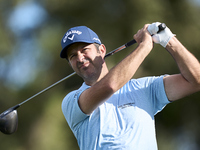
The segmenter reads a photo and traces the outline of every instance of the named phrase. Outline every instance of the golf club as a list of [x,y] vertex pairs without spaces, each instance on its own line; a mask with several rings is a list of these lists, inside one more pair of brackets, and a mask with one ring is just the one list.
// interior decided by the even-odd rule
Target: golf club
[[[37,93],[31,97],[20,103],[8,109],[2,113],[0,115],[0,131],[5,134],[11,134],[15,132],[17,130],[18,126],[18,119],[17,110],[15,110],[25,103],[29,101],[39,95],[45,92],[55,86],[67,79],[76,74],[74,71],[73,73],[67,76],[53,84],[41,91]],[[132,45],[137,42],[134,39],[125,44],[106,54],[104,58],[104,59]],[[165,29],[166,27],[167,26],[163,23],[162,22],[159,26],[159,28],[158,32],[159,32]]]

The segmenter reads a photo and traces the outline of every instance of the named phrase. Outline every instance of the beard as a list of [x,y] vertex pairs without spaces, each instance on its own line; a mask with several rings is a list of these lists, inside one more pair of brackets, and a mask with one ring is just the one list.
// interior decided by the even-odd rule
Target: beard
[[77,63],[77,69],[76,73],[81,77],[82,77],[85,82],[89,82],[89,83],[97,81],[101,73],[102,65],[104,61],[102,58],[102,57],[97,56],[92,62],[92,60],[88,58],[84,58],[82,61]]

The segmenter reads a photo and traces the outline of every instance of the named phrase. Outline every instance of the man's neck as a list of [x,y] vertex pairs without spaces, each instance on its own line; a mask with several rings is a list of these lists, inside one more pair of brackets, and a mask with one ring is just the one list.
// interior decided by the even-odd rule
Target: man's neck
[[87,85],[91,86],[100,81],[109,71],[106,65],[102,68],[100,75],[97,77],[99,78],[93,79],[90,78],[89,80],[84,80]]

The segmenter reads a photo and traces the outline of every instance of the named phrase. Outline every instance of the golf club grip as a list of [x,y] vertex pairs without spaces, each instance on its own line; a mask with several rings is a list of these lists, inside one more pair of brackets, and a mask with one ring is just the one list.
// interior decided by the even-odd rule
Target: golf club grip
[[136,43],[136,40],[134,39],[130,41],[125,44],[126,47],[128,47]]
[[[166,24],[165,23],[161,23],[158,27],[159,29],[157,33],[158,33],[166,28]],[[134,39],[130,41],[125,44],[126,47],[128,47],[136,43],[135,39]]]
[[159,29],[157,33],[159,33],[159,32],[164,30],[166,28],[166,24],[165,23],[161,23],[158,27]]

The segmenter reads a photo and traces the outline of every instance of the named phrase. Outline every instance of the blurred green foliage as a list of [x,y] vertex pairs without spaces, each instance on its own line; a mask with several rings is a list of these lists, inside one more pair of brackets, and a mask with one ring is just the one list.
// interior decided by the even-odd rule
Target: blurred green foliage
[[[73,72],[66,60],[58,58],[61,48],[60,41],[65,32],[71,27],[81,25],[86,25],[96,32],[106,46],[108,52],[118,47],[131,40],[134,34],[147,23],[151,23],[157,21],[166,23],[171,30],[184,45],[199,59],[200,57],[199,49],[200,45],[199,41],[200,37],[200,21],[199,17],[200,11],[200,6],[188,0],[154,0],[150,1],[146,0],[103,0],[99,1],[95,0],[87,0],[83,1],[75,0],[46,0],[34,1],[43,7],[48,14],[47,20],[35,29],[30,31],[29,36],[40,46],[40,52],[37,61],[40,62],[38,67],[31,70],[35,74],[30,81],[19,87],[17,87],[7,80],[7,73],[14,68],[7,65],[12,59],[13,53],[17,51],[16,46],[21,42],[8,26],[8,18],[12,11],[20,4],[24,3],[26,0],[1,0],[0,5],[0,64],[4,63],[4,69],[0,68],[2,75],[0,79],[0,110],[1,112],[14,105],[19,103],[69,74]],[[5,135],[0,132],[0,150],[53,150],[57,149],[62,150],[74,150],[78,149],[77,143],[61,112],[61,102],[65,95],[72,90],[77,89],[82,83],[82,79],[75,75],[68,80],[24,105],[18,109],[19,121],[18,131],[11,135]],[[156,116],[156,130],[158,143],[159,150],[196,149],[200,146],[200,118],[200,100],[199,102],[200,93],[196,93],[181,100],[168,105],[163,111]],[[134,78],[157,75],[180,73],[176,64],[166,50],[159,45],[155,45],[153,50],[145,60],[137,72]],[[134,49],[138,45],[134,45],[111,57],[106,60],[110,69],[112,67]]]

